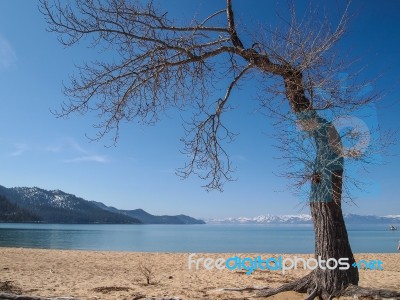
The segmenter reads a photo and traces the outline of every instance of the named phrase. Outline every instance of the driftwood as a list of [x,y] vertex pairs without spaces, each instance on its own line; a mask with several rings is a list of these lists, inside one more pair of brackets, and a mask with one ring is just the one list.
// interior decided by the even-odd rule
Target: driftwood
[[24,295],[20,295],[9,293],[0,293],[0,300],[78,300],[77,298],[69,297],[54,297],[56,298],[48,297],[30,296]]
[[346,288],[342,294],[344,296],[351,296],[360,299],[364,298],[383,299],[396,299],[396,300],[400,299],[400,291],[395,291],[380,289],[367,288],[358,286],[351,285]]
[[[79,300],[78,298],[70,297],[54,297],[56,298],[48,297],[30,296],[24,295],[20,295],[8,293],[1,293],[0,291],[0,300]],[[156,297],[144,297],[137,300],[182,300],[178,297],[171,297],[163,298],[165,297],[160,298]]]
[[160,298],[156,297],[145,297],[147,298],[142,298],[138,300],[182,300],[178,297],[171,297],[173,298],[169,297],[165,298],[164,297]]
[[246,291],[250,292],[255,291],[262,291],[270,289],[270,287],[257,287],[245,286],[247,287],[239,288],[223,288],[215,290],[217,291],[233,291],[242,292]]

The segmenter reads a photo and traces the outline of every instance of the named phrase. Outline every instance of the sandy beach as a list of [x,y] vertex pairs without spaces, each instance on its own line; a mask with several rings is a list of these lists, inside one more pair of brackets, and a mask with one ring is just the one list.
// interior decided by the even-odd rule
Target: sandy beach
[[[79,299],[139,299],[143,297],[178,297],[182,299],[248,299],[254,296],[254,292],[221,291],[222,288],[234,288],[250,286],[277,286],[302,276],[308,272],[302,269],[287,271],[285,275],[280,271],[256,271],[250,275],[246,275],[246,270],[207,270],[203,268],[188,270],[188,263],[189,253],[146,253],[49,250],[14,248],[0,248],[0,290],[27,295],[60,297],[65,296],[75,297]],[[356,254],[356,260],[363,259],[367,260],[378,259],[384,262],[384,270],[360,270],[360,286],[397,290],[400,290],[400,254]],[[196,257],[227,258],[237,255],[241,257],[255,257],[260,254],[246,254],[224,253],[222,254],[196,254]],[[278,295],[269,299],[303,299],[304,295],[290,292]],[[152,268],[151,284],[147,285],[146,278],[140,270],[139,264]],[[300,257],[309,258],[313,255],[296,255]],[[263,257],[278,256],[262,253]],[[291,254],[286,256],[295,256]]]

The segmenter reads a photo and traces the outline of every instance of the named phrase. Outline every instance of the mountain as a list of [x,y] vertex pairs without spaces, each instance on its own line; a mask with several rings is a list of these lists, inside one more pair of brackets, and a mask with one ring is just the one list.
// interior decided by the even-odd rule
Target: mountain
[[368,215],[346,214],[344,217],[346,223],[351,224],[395,224],[400,223],[400,215],[392,215],[382,216]]
[[[107,211],[102,209],[88,201],[71,194],[68,194],[59,190],[48,191],[36,187],[30,188],[25,187],[7,188],[0,186],[0,194],[8,199],[8,201],[36,216],[44,223],[80,223],[85,224],[89,223],[128,224],[140,224],[141,222],[137,219],[120,214]],[[5,220],[0,218],[1,222]]]
[[221,219],[212,219],[206,220],[206,223],[213,224],[311,224],[312,220],[310,215],[305,214],[295,215],[281,215],[281,216],[266,214],[268,215],[262,215],[255,217],[250,218],[250,217],[225,218]]
[[[148,213],[141,209],[131,210],[120,210],[116,208],[107,206],[100,202],[86,200],[59,190],[48,191],[37,187],[30,188],[26,187],[7,188],[0,185],[0,195],[8,200],[4,203],[4,207],[8,207],[7,215],[0,213],[0,222],[21,222],[20,217],[15,217],[23,211],[26,215],[26,218],[46,223],[80,223],[84,224],[91,223],[118,224],[205,224],[205,222],[185,215],[169,216],[155,216]],[[3,212],[2,206],[0,206],[0,212]]]
[[185,215],[167,216],[168,215],[157,216],[150,214],[142,209],[128,210],[120,210],[113,207],[107,206],[100,202],[91,201],[101,208],[108,211],[122,214],[139,220],[145,224],[205,224],[204,220],[199,220]]
[[15,204],[10,202],[6,197],[0,195],[0,219],[4,222],[37,222],[41,220],[39,217],[22,208]]
[[[210,219],[206,220],[206,224],[311,224],[312,220],[311,216],[307,214],[293,215],[271,215],[263,215],[251,218],[245,217],[230,218],[216,219]],[[400,224],[400,215],[377,216],[371,215],[367,215],[345,214],[344,217],[346,224]]]

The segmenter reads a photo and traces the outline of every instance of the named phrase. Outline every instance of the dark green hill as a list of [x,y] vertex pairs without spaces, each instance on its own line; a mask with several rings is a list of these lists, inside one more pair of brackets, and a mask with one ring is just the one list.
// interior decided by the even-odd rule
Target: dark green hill
[[25,222],[37,222],[41,220],[39,217],[31,213],[15,204],[10,202],[6,197],[0,195],[0,222],[14,222],[18,223]]
[[[128,210],[120,210],[116,208],[107,206],[101,202],[89,201],[71,194],[58,190],[52,190],[50,191],[35,187],[30,188],[26,187],[7,188],[0,185],[0,195],[7,199],[7,204],[4,204],[4,220],[14,215],[13,222],[23,222],[25,217],[34,221],[38,221],[47,223],[94,224],[92,223],[105,224],[203,224],[206,222],[185,215],[167,216],[168,215],[156,216],[148,213],[142,209]],[[5,209],[7,206],[7,213]]]
[[135,218],[139,220],[145,224],[206,224],[203,220],[196,219],[189,216],[183,215],[177,215],[173,216],[163,215],[159,216],[153,215],[147,212],[142,209],[128,210],[120,210],[113,207],[107,206],[100,202],[92,201],[101,208],[108,211],[123,214]]
[[0,186],[0,194],[7,198],[9,202],[40,218],[41,222],[48,223],[63,223],[86,224],[90,223],[113,224],[140,224],[140,221],[132,217],[104,210],[91,202],[67,193],[57,190],[49,191],[35,187],[31,188],[22,187],[14,188],[7,188]]

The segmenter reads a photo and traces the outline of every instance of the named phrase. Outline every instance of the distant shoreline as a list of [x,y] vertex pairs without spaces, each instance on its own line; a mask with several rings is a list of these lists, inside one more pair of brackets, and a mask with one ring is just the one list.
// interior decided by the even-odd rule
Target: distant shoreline
[[[154,225],[167,225],[165,226],[173,225],[182,226],[186,225],[190,226],[195,225],[205,225],[208,223],[190,224],[185,224],[179,223],[175,224],[169,223],[154,223],[150,224],[146,223],[64,223],[44,222],[41,221],[37,222],[10,222],[0,221],[0,224],[34,224],[55,225],[132,225],[136,226],[137,225],[141,226]],[[212,224],[215,225],[217,224]]]

